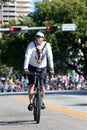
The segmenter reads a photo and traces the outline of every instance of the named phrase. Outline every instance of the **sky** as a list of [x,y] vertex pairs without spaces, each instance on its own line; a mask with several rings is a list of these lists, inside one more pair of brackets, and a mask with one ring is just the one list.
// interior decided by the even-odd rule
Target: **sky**
[[37,2],[43,1],[41,0],[32,0],[33,4],[33,7],[32,8],[34,12],[34,3]]

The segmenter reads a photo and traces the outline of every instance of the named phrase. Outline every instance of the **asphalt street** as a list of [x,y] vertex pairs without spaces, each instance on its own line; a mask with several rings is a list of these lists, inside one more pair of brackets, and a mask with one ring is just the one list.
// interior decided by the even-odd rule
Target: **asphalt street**
[[0,130],[45,130],[43,129],[50,130],[86,130],[87,128],[87,92],[85,91],[83,95],[83,91],[77,92],[80,94],[75,94],[75,92],[73,91],[69,93],[69,91],[66,92],[68,94],[64,94],[65,92],[59,92],[55,91],[53,92],[46,92],[45,99],[46,108],[45,110],[41,110],[41,119],[39,124],[36,124],[34,120],[33,119],[33,113],[27,110],[28,102],[28,94],[26,93],[6,93],[0,94]]

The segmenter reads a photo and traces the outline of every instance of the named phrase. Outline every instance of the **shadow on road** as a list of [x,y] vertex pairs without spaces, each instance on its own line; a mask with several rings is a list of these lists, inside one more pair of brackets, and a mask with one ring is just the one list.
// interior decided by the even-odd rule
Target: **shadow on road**
[[79,104],[72,104],[68,106],[87,106],[87,103],[83,103]]
[[0,121],[0,126],[15,125],[19,125],[30,124],[37,124],[33,121],[35,120],[15,120],[13,121]]

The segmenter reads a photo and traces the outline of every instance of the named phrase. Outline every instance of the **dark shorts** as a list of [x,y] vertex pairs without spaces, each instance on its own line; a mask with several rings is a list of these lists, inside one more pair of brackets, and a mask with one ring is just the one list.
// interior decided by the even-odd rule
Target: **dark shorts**
[[[41,74],[41,80],[40,84],[43,85],[45,85],[45,81],[46,79],[45,75],[42,74],[48,73],[47,72],[47,68],[46,67],[42,68],[38,68],[31,65],[29,65],[29,71],[32,72],[36,72],[40,74]],[[36,83],[35,76],[33,75],[29,75],[29,84],[35,84]]]

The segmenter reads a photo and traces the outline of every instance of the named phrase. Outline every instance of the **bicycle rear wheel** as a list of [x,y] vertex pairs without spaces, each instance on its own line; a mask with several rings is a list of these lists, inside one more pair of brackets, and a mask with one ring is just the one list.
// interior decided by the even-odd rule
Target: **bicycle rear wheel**
[[36,115],[35,120],[36,118],[36,123],[39,123],[40,121],[41,109],[41,93],[39,89],[38,92],[36,99]]

